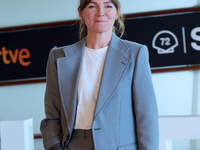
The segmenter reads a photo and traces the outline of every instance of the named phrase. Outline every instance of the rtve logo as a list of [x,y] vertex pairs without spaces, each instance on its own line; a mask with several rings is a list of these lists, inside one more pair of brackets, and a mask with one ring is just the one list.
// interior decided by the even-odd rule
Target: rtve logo
[[27,59],[31,58],[30,57],[30,53],[28,49],[24,48],[20,49],[22,50],[17,49],[13,52],[12,50],[6,50],[6,47],[2,47],[2,49],[0,49],[0,57],[2,57],[2,60],[4,64],[9,65],[11,63],[15,64],[17,61],[18,60],[21,65],[24,66],[29,66],[31,63],[31,61]]

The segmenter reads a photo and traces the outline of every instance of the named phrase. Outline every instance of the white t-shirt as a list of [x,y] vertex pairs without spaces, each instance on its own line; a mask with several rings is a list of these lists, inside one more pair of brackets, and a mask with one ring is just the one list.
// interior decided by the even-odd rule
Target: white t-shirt
[[85,47],[85,49],[82,66],[81,72],[78,85],[78,103],[77,108],[76,119],[74,129],[92,129],[92,125],[94,113],[96,105],[99,89],[101,79],[104,66],[104,64],[108,48],[108,46],[100,49],[91,49],[87,47]]

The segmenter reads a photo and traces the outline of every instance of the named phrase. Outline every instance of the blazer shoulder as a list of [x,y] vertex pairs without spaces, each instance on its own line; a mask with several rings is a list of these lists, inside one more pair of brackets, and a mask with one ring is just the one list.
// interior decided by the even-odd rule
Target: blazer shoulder
[[148,59],[149,55],[148,49],[146,45],[131,41],[125,40],[123,40],[124,44],[129,48],[129,51],[126,52],[125,55],[126,56],[130,59],[133,60],[137,60],[137,57],[140,56],[146,56],[144,57]]
[[126,40],[121,40],[131,49],[135,49],[133,50],[140,49],[142,48],[140,47],[148,47],[146,45],[132,41]]
[[67,57],[65,56],[70,55],[76,53],[77,51],[79,52],[82,46],[83,44],[84,46],[84,43],[85,39],[84,39],[82,40],[81,40],[73,44],[60,47],[55,46],[51,49],[50,54],[52,54],[55,60],[56,59],[61,58],[63,57]]

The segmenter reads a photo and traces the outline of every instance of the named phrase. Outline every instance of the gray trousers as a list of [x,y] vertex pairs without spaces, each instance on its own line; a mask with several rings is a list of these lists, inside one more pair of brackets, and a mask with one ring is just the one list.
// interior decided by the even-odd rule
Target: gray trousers
[[71,139],[68,145],[64,150],[94,150],[94,145],[93,141],[92,130],[88,130],[76,129],[78,130],[73,130],[72,138]]

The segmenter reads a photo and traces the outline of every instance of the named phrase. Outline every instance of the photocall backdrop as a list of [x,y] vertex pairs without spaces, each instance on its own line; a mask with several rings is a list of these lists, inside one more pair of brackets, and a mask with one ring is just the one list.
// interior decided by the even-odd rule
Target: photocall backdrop
[[[170,68],[183,66],[200,65],[200,12],[191,12],[189,13],[184,13],[152,16],[133,18],[129,18],[125,20],[126,32],[123,38],[132,41],[138,42],[147,45],[149,50],[149,58],[151,69]],[[49,51],[55,46],[59,47],[74,43],[78,41],[78,32],[79,24],[71,24],[67,25],[49,27],[35,28],[3,32],[0,32],[0,83],[4,82],[8,82],[26,80],[43,79],[46,75],[46,67]]]

